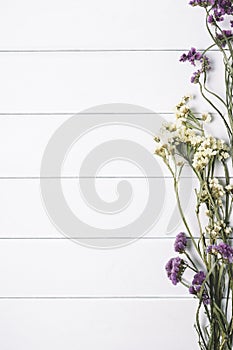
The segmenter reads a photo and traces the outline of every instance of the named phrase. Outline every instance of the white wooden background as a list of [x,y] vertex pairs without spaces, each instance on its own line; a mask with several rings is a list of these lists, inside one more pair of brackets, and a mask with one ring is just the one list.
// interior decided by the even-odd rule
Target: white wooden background
[[[164,265],[173,252],[173,238],[177,231],[167,236],[164,231],[170,212],[170,206],[175,205],[171,180],[166,176],[167,201],[159,222],[151,232],[134,243],[118,249],[99,250],[83,247],[63,237],[51,223],[44,210],[41,200],[39,182],[41,158],[48,141],[58,127],[72,115],[92,106],[110,103],[127,103],[142,106],[162,115],[169,115],[177,101],[187,92],[196,93],[196,87],[189,84],[192,68],[178,62],[181,53],[192,45],[203,49],[209,42],[203,28],[204,21],[200,10],[188,7],[188,0],[173,1],[143,0],[16,0],[6,1],[0,0],[0,196],[1,219],[0,234],[0,350],[78,350],[126,350],[157,349],[174,350],[197,349],[193,326],[194,320],[195,301],[179,286],[173,288],[165,276]],[[124,177],[136,188],[144,192],[145,178],[134,169],[120,164],[103,170],[98,179],[98,190],[103,199],[113,200],[117,182]],[[68,164],[64,174],[68,196],[73,193],[73,185],[77,176],[75,163],[80,160],[77,152]],[[214,85],[221,90],[221,69],[218,54],[212,53],[217,71]],[[130,214],[130,221],[136,216],[141,197],[135,196],[135,202]],[[81,148],[96,146],[90,137]],[[197,97],[200,111],[207,109],[206,105]],[[153,139],[147,143],[148,151],[153,152]],[[90,220],[83,202],[82,215]],[[136,142],[143,144],[144,133]],[[150,174],[159,185],[157,174]],[[98,217],[94,219],[98,226]]]

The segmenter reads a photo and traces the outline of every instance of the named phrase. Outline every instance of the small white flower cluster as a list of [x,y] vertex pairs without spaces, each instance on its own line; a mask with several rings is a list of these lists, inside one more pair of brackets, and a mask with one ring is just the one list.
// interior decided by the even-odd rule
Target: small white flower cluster
[[181,100],[176,106],[176,110],[180,110],[181,107],[182,109],[182,107],[187,105],[185,104],[193,98],[193,96],[189,94],[188,94],[184,96],[183,96]]
[[[220,184],[218,179],[217,178],[213,178],[209,180],[208,188],[207,185],[207,183],[204,183],[204,185],[200,193],[200,200],[201,202],[205,202],[210,200],[210,194],[212,198],[216,203],[217,205],[222,206],[223,202],[222,203],[222,198],[225,194],[225,192],[223,186]],[[208,216],[209,211],[206,213]]]
[[206,123],[210,123],[212,119],[211,115],[208,113],[203,113],[202,116],[202,120]]
[[155,150],[155,154],[163,158],[164,159],[166,159],[168,157],[168,153],[167,150],[166,145],[162,145],[158,146]]
[[[178,119],[182,118],[186,118],[187,114],[190,112],[190,108],[188,107],[186,103],[193,98],[192,97],[191,95],[185,95],[181,100],[176,106],[176,118]],[[203,112],[201,116],[201,120],[206,123],[210,123],[212,119],[211,115],[207,112]]]
[[229,158],[229,152],[228,154],[229,149],[227,145],[225,144],[223,140],[219,140],[211,136],[207,136],[209,137],[203,137],[200,143],[197,148],[193,158],[193,165],[196,170],[201,170],[205,168],[209,163],[211,159],[215,156],[217,156],[218,160],[222,161],[221,160]]
[[216,178],[214,178],[209,180],[209,187],[211,191],[211,193],[214,199],[216,199],[218,204],[221,205],[222,205],[222,199],[221,199],[225,194],[225,192],[223,186],[220,184],[218,179]]
[[167,143],[162,144],[160,138],[156,137],[154,138],[155,142],[156,140],[157,146],[155,150],[155,154],[159,156],[163,159],[165,163],[167,163],[169,162],[169,158],[172,153],[173,153],[174,147],[170,144],[165,144]]
[[176,106],[175,114],[178,125],[179,125],[187,120],[187,117],[190,111],[190,109],[187,105],[186,103],[191,99],[191,96],[189,95],[185,95],[181,100]]
[[[168,164],[170,155],[175,156],[173,159],[177,164],[176,160],[178,156],[185,158],[193,167],[197,171],[204,171],[207,166],[214,160],[224,161],[230,157],[229,148],[223,140],[216,139],[215,137],[206,135],[203,125],[204,122],[211,122],[211,116],[207,113],[203,113],[201,117],[194,114],[187,104],[191,97],[189,96],[184,96],[180,102],[176,105],[176,118],[175,122],[164,125],[163,130],[163,136],[164,140],[163,145],[160,141],[155,153],[164,159]],[[170,136],[167,136],[168,132]]]
[[227,235],[228,235],[232,232],[232,228],[228,226],[221,220],[221,221],[214,222],[213,225],[209,225],[205,228],[207,233],[209,234],[211,238],[218,238],[220,237],[220,233],[223,232]]
[[228,184],[230,185],[225,186],[225,189],[228,193],[233,194],[233,184]]
[[190,143],[192,146],[196,146],[200,144],[204,139],[201,135],[198,134],[192,129],[187,128],[186,125],[181,125],[178,130],[177,137],[178,142],[186,143]]
[[[188,96],[184,96],[180,102],[176,107],[176,122],[172,124],[168,124],[166,128],[168,131],[173,132],[173,139],[175,144],[184,143],[188,143],[193,147],[194,151],[192,163],[196,170],[203,170],[209,163],[211,159],[215,156],[220,160],[227,159],[229,156],[229,149],[223,140],[219,140],[211,136],[206,136],[203,127],[202,122],[210,122],[211,118],[210,114],[206,113],[202,113],[201,119],[194,116],[190,109],[185,103],[191,98]],[[197,125],[194,125],[196,121]]]

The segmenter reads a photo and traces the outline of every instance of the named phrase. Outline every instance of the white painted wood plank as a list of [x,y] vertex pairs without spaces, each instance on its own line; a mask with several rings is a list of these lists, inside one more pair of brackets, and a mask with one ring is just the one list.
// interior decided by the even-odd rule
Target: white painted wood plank
[[[173,250],[173,240],[156,239],[158,240],[140,240],[121,248],[104,250],[87,248],[68,240],[2,240],[0,247],[0,265],[1,283],[0,297],[97,297],[119,297],[123,296],[128,297],[171,297],[175,296],[192,298],[187,289],[181,285],[173,286],[166,276],[165,265],[170,258],[177,255]],[[192,282],[192,273],[187,271],[186,278]]]
[[[140,350],[144,348],[148,350],[161,349],[184,350],[188,347],[193,350],[197,350],[197,341],[193,325],[194,321],[195,303],[189,300],[84,300],[0,300],[0,344],[2,350],[15,350],[16,343],[18,349],[31,350],[48,350],[52,349],[63,350],[74,350],[78,348],[85,350],[96,349],[121,350]],[[186,317],[180,317],[181,313]]]
[[[188,92],[198,94],[198,86],[189,82],[194,68],[179,62],[180,52],[113,52],[83,53],[4,53],[0,55],[0,77],[1,113],[33,113],[80,112],[88,108],[99,105],[117,103],[124,103],[142,106],[156,112],[170,112],[183,95]],[[215,70],[209,87],[223,94],[223,77],[221,63],[221,57],[213,52],[211,56],[214,63]],[[197,97],[195,104],[200,112],[209,108],[201,99]],[[110,111],[115,107],[109,106]]]
[[[68,137],[70,145],[67,148],[67,155],[61,168],[59,173],[48,169],[45,176],[151,176],[158,176],[162,174],[170,175],[162,163],[159,158],[153,155],[155,147],[154,134],[159,133],[166,116],[148,115],[119,115],[121,114],[108,115],[94,114],[96,115],[58,116],[0,116],[0,162],[2,166],[0,170],[0,176],[12,177],[25,177],[29,176],[39,177],[42,159],[50,140],[58,129],[62,129],[71,119],[75,120],[76,139],[76,143],[73,144],[72,136],[74,127],[71,127],[71,131]],[[139,154],[133,159],[131,155],[132,151]],[[98,153],[98,164],[94,165]],[[142,149],[142,154],[138,152],[138,147]],[[131,143],[127,148],[125,142]],[[139,165],[134,164],[136,159]],[[56,148],[55,153],[59,152]],[[93,156],[89,155],[91,151]],[[107,159],[111,161],[106,163]]]
[[[154,178],[150,179],[136,178],[110,178],[89,179],[81,179],[81,183],[76,179],[65,179],[61,180],[64,196],[68,207],[80,222],[75,222],[75,229],[70,229],[65,219],[65,209],[59,217],[59,209],[60,201],[55,200],[56,190],[52,195],[54,202],[55,213],[50,212],[51,222],[48,216],[42,200],[39,179],[5,179],[0,181],[0,210],[2,214],[1,218],[0,233],[0,238],[59,238],[64,236],[91,238],[101,237],[106,238],[117,237],[139,237],[144,234],[148,237],[171,237],[176,235],[179,230],[185,230],[178,212],[175,198],[172,179]],[[182,178],[181,183],[181,198],[184,210],[190,220],[190,224],[194,231],[194,235],[198,233],[192,206],[194,198],[195,183],[190,178]],[[126,187],[127,191],[119,190],[118,184],[131,187],[132,192]],[[52,188],[57,179],[48,179],[48,185]],[[64,221],[60,223],[60,216]]]
[[[41,163],[48,144],[58,130],[62,130],[61,138],[65,137],[65,126],[73,120],[76,126],[71,126],[71,131],[68,135],[67,155],[59,172],[48,168],[45,175],[50,177],[61,176],[85,176],[89,177],[102,176],[126,177],[141,176],[171,176],[170,172],[159,157],[153,155],[155,148],[154,135],[159,135],[164,121],[175,121],[175,116],[163,114],[100,114],[78,114],[74,117],[70,115],[1,115],[0,120],[0,177],[40,177]],[[227,140],[226,131],[219,118],[215,114],[213,123],[207,125],[206,130],[215,136]],[[187,166],[181,175],[188,176],[194,176]],[[125,109],[133,110],[133,108],[125,105]],[[55,147],[54,158],[59,151]]]
[[188,4],[188,0],[176,2],[172,0],[158,2],[151,0],[142,1],[136,0],[120,0],[116,2],[104,0],[97,1],[91,0],[46,0],[36,1],[24,0],[20,1],[14,0],[10,2],[1,2],[0,9],[0,50],[35,49],[143,49],[186,48],[193,44],[204,48],[209,42],[204,26],[204,12],[198,9],[192,9]]

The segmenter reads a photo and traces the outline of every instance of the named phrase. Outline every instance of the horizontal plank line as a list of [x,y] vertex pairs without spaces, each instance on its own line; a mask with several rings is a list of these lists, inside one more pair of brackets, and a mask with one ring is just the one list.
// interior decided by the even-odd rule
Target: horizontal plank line
[[[51,176],[51,177],[30,176],[4,176],[0,176],[0,180],[30,180],[51,179],[65,179],[63,180],[70,179],[145,179],[173,179],[173,177],[171,176],[67,176],[55,177]],[[196,179],[196,177],[194,176],[182,176],[179,178],[184,179]],[[224,179],[226,177],[222,176],[215,176],[220,179]],[[230,178],[232,178],[231,175]]]
[[79,112],[75,111],[77,112],[43,112],[39,113],[35,112],[28,112],[22,113],[24,112],[16,113],[14,112],[0,113],[0,116],[71,116],[75,115],[80,116],[85,116],[92,115],[90,116],[109,115],[143,115],[141,116],[148,115],[157,115],[157,114],[161,115],[165,115],[170,114],[168,115],[173,115],[176,113],[169,111],[171,112],[135,112],[137,113],[131,112],[96,112],[92,113],[86,112]]
[[144,300],[142,299],[149,300],[156,300],[173,299],[171,300],[177,299],[181,299],[181,300],[185,299],[189,300],[194,298],[191,296],[140,296],[0,296],[0,300],[118,300]]
[[[140,237],[131,237],[133,236],[126,237],[128,236],[122,237],[81,237],[53,237],[40,237],[36,236],[38,237],[0,237],[0,241],[3,240],[13,240],[11,241],[20,240],[30,240],[28,241],[35,240],[55,240],[83,240],[107,240],[105,239],[114,240],[127,240],[131,239],[135,241],[138,240],[169,240],[174,241],[175,237],[173,236],[168,236],[148,237],[144,236]],[[197,240],[201,237],[195,236],[192,237]],[[187,237],[187,240],[193,240],[189,237]],[[233,237],[229,237],[229,240],[233,240]]]
[[[0,240],[81,240],[79,239],[86,240],[92,239],[95,240],[101,240],[105,239],[114,240],[121,240],[125,239],[126,240],[130,239],[135,240],[174,240],[174,237],[163,236],[153,237],[145,237],[147,236],[137,237],[128,236],[122,237],[86,237],[88,236],[82,237],[83,236],[77,237],[38,237],[40,236],[34,237],[16,237],[13,236],[9,237],[0,237]],[[198,239],[199,237],[192,236],[194,237],[192,238]],[[187,237],[188,240],[191,240],[191,237]]]
[[[173,242],[175,239],[175,237],[165,237],[167,236],[159,237],[146,237],[142,236],[144,237],[117,237],[119,238],[111,237],[60,237],[0,237],[0,241],[74,241],[97,240],[95,241],[102,240],[112,240],[116,241],[123,240],[132,240],[132,242],[135,242],[139,240],[142,241],[149,241],[147,240],[153,241],[160,240]],[[196,241],[197,240],[201,237],[193,236],[193,237]],[[233,242],[233,237],[230,237],[229,240]],[[187,240],[191,241],[191,237],[187,237]]]
[[[18,117],[25,116],[46,116],[44,117],[51,116],[63,116],[61,117],[68,116],[72,116],[77,115],[78,117],[81,116],[96,116],[96,117],[104,115],[118,115],[122,116],[127,115],[136,115],[140,116],[150,115],[148,116],[155,115],[153,116],[160,115],[171,115],[175,116],[175,112],[168,111],[158,112],[160,111],[150,112],[79,112],[75,111],[77,112],[24,112],[18,112],[20,113],[14,112],[4,112],[0,113],[0,117],[11,116],[15,117],[16,116],[20,116]],[[202,113],[197,113],[197,112],[193,114],[199,115]],[[217,115],[213,111],[212,115]]]
[[[15,176],[11,177],[3,176],[5,177],[0,177],[0,180],[29,180],[48,179],[145,179],[154,178],[158,179],[165,178],[172,179],[172,177],[170,176],[147,176],[149,177],[141,176],[72,176],[52,177],[54,176],[48,177],[40,177],[35,176],[21,177]],[[192,177],[188,177],[186,178],[190,178]]]
[[[6,49],[2,49],[0,50],[0,54],[3,53],[100,53],[123,52],[121,53],[128,52],[159,52],[180,52],[187,51],[191,48],[170,49],[172,48],[162,49],[154,49],[156,48],[148,49],[135,49],[137,48],[127,49],[119,48],[117,49]],[[212,49],[209,51],[215,52],[219,52],[219,50],[217,49]],[[196,49],[199,51],[203,51],[206,49]]]

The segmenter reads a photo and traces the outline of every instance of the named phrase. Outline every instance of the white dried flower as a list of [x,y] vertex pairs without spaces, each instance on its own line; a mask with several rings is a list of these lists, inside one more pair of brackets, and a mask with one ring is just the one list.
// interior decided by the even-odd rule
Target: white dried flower
[[225,229],[225,233],[228,234],[230,234],[232,232],[232,228],[230,227],[226,227]]
[[182,113],[184,115],[188,113],[190,109],[189,108],[187,105],[184,105],[180,107],[180,113]]
[[232,192],[233,190],[233,185],[232,184],[228,184],[230,185],[225,186],[225,190],[228,192]]
[[159,143],[161,141],[159,137],[157,136],[155,136],[154,139],[155,142]]
[[208,113],[203,113],[202,116],[202,120],[207,123],[211,122],[212,118],[210,114]]

